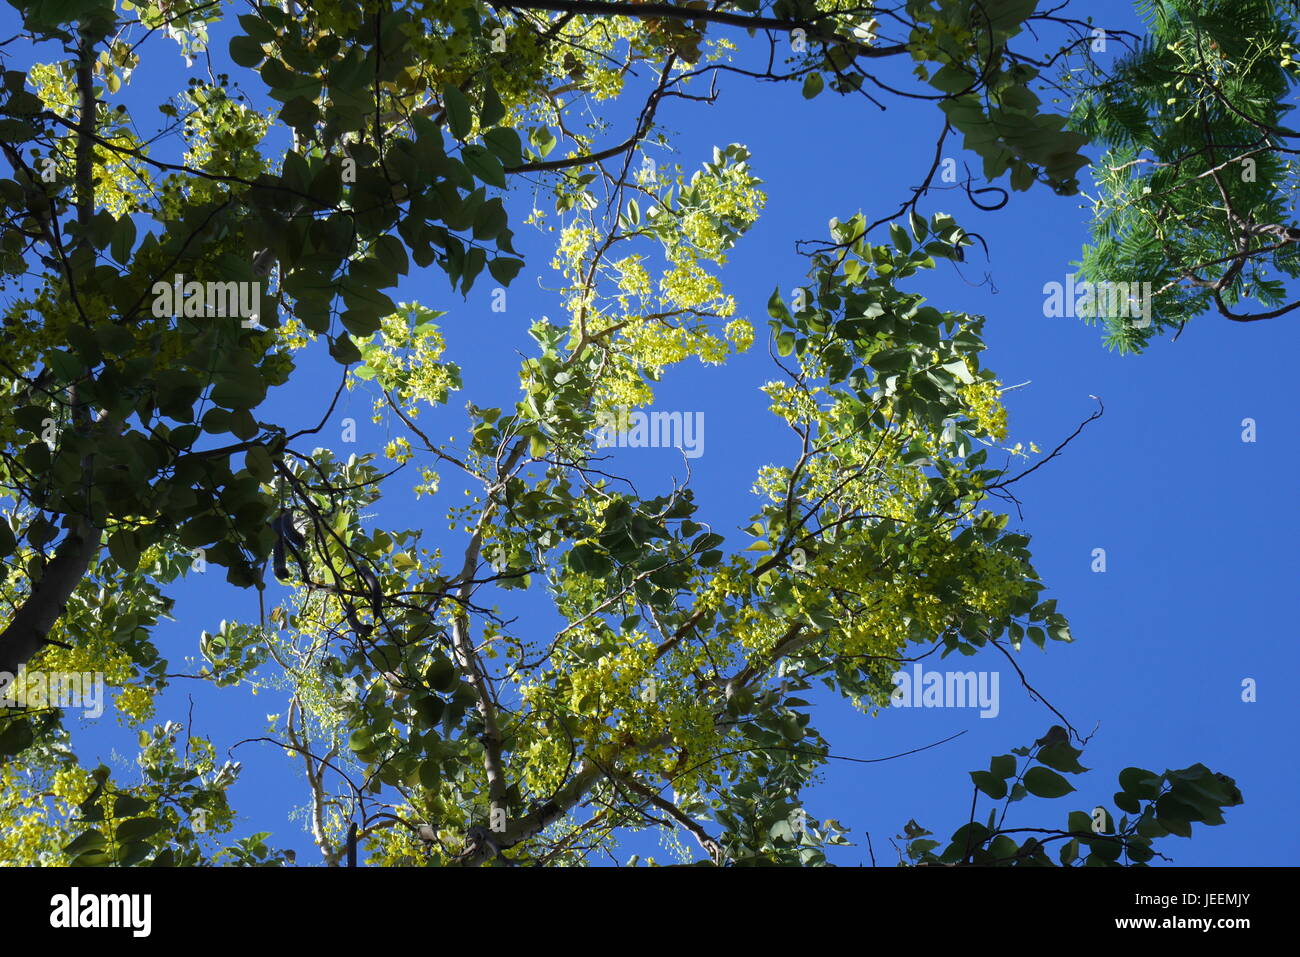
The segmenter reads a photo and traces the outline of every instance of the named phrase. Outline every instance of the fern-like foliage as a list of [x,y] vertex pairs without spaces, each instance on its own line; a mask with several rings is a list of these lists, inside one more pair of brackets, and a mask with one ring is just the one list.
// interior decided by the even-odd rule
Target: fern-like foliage
[[1296,38],[1296,5],[1268,0],[1140,0],[1136,7],[1148,24],[1148,35],[1104,73],[1094,58],[1084,68],[1069,67],[1061,78],[1074,98],[1069,125],[1106,150],[1095,168],[1091,239],[1076,266],[1081,281],[1151,283],[1153,302],[1150,322],[1101,316],[1106,345],[1124,351],[1140,351],[1163,330],[1180,330],[1190,318],[1212,310],[1237,321],[1268,319],[1300,307],[1300,301],[1287,301],[1287,280],[1300,275],[1300,240],[1293,209],[1300,135],[1283,122],[1292,106],[1286,103],[1300,75]]

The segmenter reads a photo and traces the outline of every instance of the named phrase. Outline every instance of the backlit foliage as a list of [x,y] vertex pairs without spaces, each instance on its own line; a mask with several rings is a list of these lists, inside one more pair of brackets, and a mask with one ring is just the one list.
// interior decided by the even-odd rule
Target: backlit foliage
[[[1017,0],[906,2],[890,13],[846,0],[735,0],[653,16],[629,2],[565,9],[472,0],[231,5],[14,0],[33,59],[0,75],[0,274],[6,296],[0,362],[0,577],[6,605],[0,669],[102,673],[117,719],[138,738],[135,759],[88,769],[67,709],[50,703],[0,713],[0,863],[279,865],[293,860],[260,833],[238,838],[229,793],[241,770],[216,741],[170,719],[168,692],[180,673],[267,712],[265,735],[302,774],[302,796],[285,802],[330,866],[346,860],[348,827],[357,826],[363,860],[392,864],[584,864],[617,854],[632,832],[667,829],[666,860],[734,864],[822,864],[848,830],[804,805],[830,754],[805,694],[838,695],[874,715],[888,702],[897,665],[921,655],[1007,654],[1072,638],[1002,506],[1024,453],[1011,446],[997,377],[981,363],[983,318],[925,300],[912,281],[973,245],[951,215],[920,212],[924,186],[896,217],[840,219],[770,297],[765,319],[744,314],[725,267],[767,206],[762,159],[733,142],[694,157],[676,146],[659,112],[713,96],[713,82],[759,57],[758,77],[864,100],[875,60],[896,56],[916,72],[915,98],[934,102],[940,143],[956,130],[990,179],[1073,192],[1084,138],[1038,107],[1036,58],[1054,54],[1035,29],[1063,30],[1059,53],[1073,49],[1087,25]],[[658,384],[685,362],[716,368],[753,347],[771,347],[769,462],[753,478],[752,512],[738,535],[715,529],[684,481],[626,482],[594,437],[610,415],[653,405]],[[454,349],[470,291],[506,294],[525,266],[514,232],[523,225],[549,238],[551,318],[531,319],[515,393],[465,382]],[[1102,840],[1068,830],[1071,863],[1145,862],[1150,837],[1220,820],[1236,789],[1201,767],[1131,775],[1115,804],[1147,821]],[[1040,863],[1037,847],[967,830],[938,856],[909,822],[909,863]],[[172,596],[193,585],[255,592],[257,614],[195,624]],[[371,451],[337,456],[317,436],[357,396],[385,439]],[[196,71],[183,90],[130,90],[149,58],[178,56]],[[269,421],[268,393],[279,387],[311,404],[309,428]],[[447,278],[421,287],[436,302],[394,301],[389,292],[412,276]],[[225,286],[257,290],[250,311],[216,300]],[[1076,774],[1075,751],[1029,758]],[[1008,777],[990,772],[975,785],[992,797]],[[502,349],[489,330],[476,348]]]

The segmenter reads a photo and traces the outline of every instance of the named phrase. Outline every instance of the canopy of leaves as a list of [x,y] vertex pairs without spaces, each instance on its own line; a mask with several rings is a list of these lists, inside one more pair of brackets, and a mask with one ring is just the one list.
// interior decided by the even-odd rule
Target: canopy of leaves
[[[279,696],[267,735],[305,770],[304,817],[325,863],[341,861],[352,824],[373,863],[585,863],[635,830],[666,827],[699,845],[706,863],[823,863],[845,828],[809,817],[801,796],[829,755],[803,693],[818,686],[871,713],[887,701],[896,664],[918,654],[1007,654],[1072,637],[999,503],[1018,479],[996,376],[981,364],[983,317],[929,304],[907,282],[973,245],[952,216],[918,209],[925,184],[895,217],[833,220],[793,295],[773,292],[767,312],[776,376],[762,387],[790,452],[755,475],[756,506],[739,536],[717,532],[679,482],[645,494],[605,470],[598,435],[650,401],[667,370],[692,358],[715,366],[753,345],[757,332],[723,284],[723,265],[766,205],[758,159],[736,142],[670,165],[656,113],[667,99],[701,99],[745,38],[770,56],[760,78],[870,100],[874,63],[896,57],[915,70],[916,96],[935,103],[939,143],[958,130],[990,179],[1073,192],[1085,137],[1040,108],[1038,64],[1078,47],[1090,28],[1025,0],[911,0],[887,15],[845,0],[665,4],[443,1],[258,5],[233,17],[223,5],[13,0],[39,62],[0,74],[0,256],[5,334],[0,350],[0,582],[7,607],[0,661],[26,702],[0,712],[0,860],[30,863],[275,865],[288,859],[260,834],[223,844],[235,821],[226,794],[241,768],[174,721],[150,725],[171,671],[153,637],[179,579],[222,567],[230,585],[260,592],[258,620],[208,626],[193,650],[195,678]],[[440,415],[464,381],[439,325],[487,274],[503,292],[523,268],[506,199],[515,185],[537,197],[525,223],[556,230],[557,320],[533,323],[514,405],[467,408],[458,439],[435,441],[419,417]],[[104,673],[122,720],[138,730],[137,780],[83,767],[61,708],[42,697],[36,673]],[[1196,768],[1159,779],[1143,771],[1116,805],[1156,800],[1152,837],[1216,817],[1236,791]],[[363,392],[394,437],[379,455],[337,456],[314,441],[346,387]],[[340,368],[335,386],[320,388],[320,425],[295,431],[267,418],[267,393],[297,379],[307,349],[326,350]],[[122,95],[142,57],[174,41],[185,59],[234,65],[164,93],[153,115]],[[446,511],[450,532],[368,521],[380,496],[433,495],[447,473],[474,494]],[[944,863],[1040,859],[988,832],[960,832]],[[448,278],[446,309],[392,299],[400,277],[435,268]],[[1150,849],[1121,824],[1122,841],[1091,842],[1087,859],[1143,861]],[[1060,790],[1040,766],[1024,773],[1024,788],[1046,798]],[[547,603],[548,615],[510,616],[516,596]],[[593,108],[634,122],[614,136]],[[1034,756],[1049,769],[1068,762],[1060,747]]]
[[1284,316],[1300,304],[1286,282],[1300,274],[1300,232],[1295,223],[1293,195],[1298,184],[1294,145],[1298,133],[1285,122],[1300,66],[1296,59],[1296,7],[1264,0],[1150,0],[1141,4],[1151,30],[1140,46],[1105,74],[1097,70],[1073,72],[1066,80],[1077,93],[1070,125],[1107,149],[1095,170],[1097,194],[1093,199],[1092,244],[1084,248],[1078,274],[1088,282],[1149,283],[1150,321],[1085,309],[1084,319],[1103,322],[1107,344],[1122,351],[1138,351],[1163,330],[1181,331],[1187,321],[1212,309],[1230,320],[1245,322]]

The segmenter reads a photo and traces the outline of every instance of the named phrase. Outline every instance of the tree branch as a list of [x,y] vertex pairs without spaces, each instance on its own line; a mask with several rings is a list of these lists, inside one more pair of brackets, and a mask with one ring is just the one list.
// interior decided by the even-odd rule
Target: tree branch
[[[670,3],[657,2],[633,4],[608,0],[486,0],[494,10],[546,10],[565,13],[628,17],[640,19],[670,19],[692,22],[698,21],[752,29],[764,29],[788,32],[802,28],[811,39],[843,46],[852,50],[859,56],[877,58],[893,56],[906,52],[907,44],[875,47],[838,34],[814,20],[778,18],[680,6]],[[861,12],[866,13],[871,8],[864,6]]]

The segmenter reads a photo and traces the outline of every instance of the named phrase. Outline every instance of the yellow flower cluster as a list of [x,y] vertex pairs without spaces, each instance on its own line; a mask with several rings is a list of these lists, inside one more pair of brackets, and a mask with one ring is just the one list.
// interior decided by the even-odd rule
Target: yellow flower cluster
[[566,278],[577,280],[583,274],[582,263],[592,243],[593,231],[589,225],[579,219],[561,228],[560,240],[551,264],[552,268],[562,271]]
[[721,316],[729,316],[735,313],[735,303],[733,297],[723,294],[720,280],[714,275],[706,271],[693,259],[678,264],[662,276],[659,283],[661,294],[666,302],[678,308],[699,308],[712,303],[711,311]]
[[719,364],[725,360],[729,350],[726,341],[712,335],[706,327],[687,328],[682,326],[671,326],[655,323],[645,323],[627,328],[625,335],[629,348],[643,367],[660,369],[694,356],[706,363]]
[[414,456],[408,439],[404,436],[399,436],[386,443],[385,452],[386,457],[400,464],[405,464]]
[[693,211],[684,217],[683,230],[687,238],[703,256],[721,263],[727,261],[724,253],[726,238],[716,227],[719,220],[731,222],[743,230],[752,225],[765,205],[766,196],[758,187],[760,181],[753,176],[747,165],[739,164],[724,167],[715,175],[701,176],[692,181],[708,214],[700,215]]
[[964,597],[969,606],[985,615],[996,618],[1007,614],[1013,601],[1024,596],[1029,590],[1026,582],[1030,575],[1029,570],[1021,560],[1000,550],[986,546],[978,546],[967,558],[967,569],[961,577],[966,587]]
[[[449,392],[460,388],[460,372],[456,365],[439,361],[445,349],[445,341],[435,326],[427,321],[431,312],[420,306],[403,303],[397,312],[382,319],[380,333],[382,345],[378,347],[367,344],[363,346],[365,376],[374,379],[384,390],[393,394],[407,417],[415,419],[424,403],[435,405],[445,402]],[[374,402],[373,421],[383,422],[387,409],[385,398],[377,397]],[[413,319],[425,320],[413,325]]]
[[[642,632],[623,635],[617,648],[593,662],[571,667],[558,682],[555,675],[538,675],[538,680],[519,687],[527,710],[516,731],[516,752],[522,756],[529,787],[544,793],[555,788],[573,746],[600,761],[616,761],[626,771],[644,770],[659,773],[671,772],[675,753],[660,746],[647,749],[639,746],[668,736],[675,743],[700,756],[719,741],[710,705],[691,692],[684,676],[706,664],[701,657],[684,650],[657,661],[657,644]],[[565,641],[581,643],[597,636],[571,633]]]
[[88,632],[78,636],[76,644],[68,649],[50,644],[33,659],[31,669],[49,672],[103,673],[105,685],[121,687],[114,700],[121,721],[135,727],[154,717],[154,696],[157,690],[135,682],[135,665],[130,656],[111,636],[101,632]]
[[959,393],[969,406],[972,416],[978,425],[999,441],[1005,440],[1008,429],[1006,408],[1001,403],[996,380],[974,382],[960,388]]
[[733,319],[727,323],[724,329],[724,335],[731,342],[736,353],[746,352],[752,345],[756,335],[753,326],[747,319]]
[[625,294],[642,297],[648,297],[651,293],[651,283],[649,275],[643,264],[644,257],[640,255],[631,255],[622,260],[618,265],[618,286]]
[[[128,153],[142,150],[144,144],[127,130],[100,130],[105,143],[97,144],[94,150],[97,202],[117,218],[135,211],[153,183],[143,163],[132,164],[122,158]],[[49,110],[66,117],[77,111],[79,102],[71,66],[67,63],[54,64],[36,63],[29,69],[28,76],[36,94]],[[74,162],[73,135],[69,134],[48,156],[53,160],[60,181],[67,182],[74,178]]]
[[812,386],[806,390],[798,388],[788,382],[773,380],[763,385],[761,389],[771,400],[770,411],[790,423],[815,419],[820,412],[815,399],[824,392],[819,386]]
[[68,858],[61,848],[74,836],[75,820],[71,816],[74,807],[84,801],[92,792],[94,785],[89,772],[77,765],[65,766],[51,773],[27,768],[19,761],[10,761],[0,766],[0,866],[66,866]]
[[123,689],[115,698],[116,708],[129,725],[137,726],[154,717],[155,711],[154,699],[156,694],[155,689],[139,685],[132,685]]

